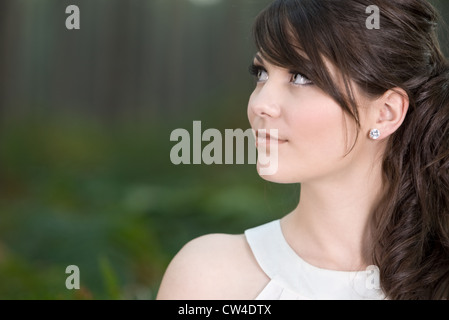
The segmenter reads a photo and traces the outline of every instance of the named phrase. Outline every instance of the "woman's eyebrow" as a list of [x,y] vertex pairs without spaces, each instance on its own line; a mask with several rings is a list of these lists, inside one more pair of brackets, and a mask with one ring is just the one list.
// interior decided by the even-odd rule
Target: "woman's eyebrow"
[[263,65],[264,65],[264,61],[260,54],[258,53],[257,53],[254,58],[258,62]]

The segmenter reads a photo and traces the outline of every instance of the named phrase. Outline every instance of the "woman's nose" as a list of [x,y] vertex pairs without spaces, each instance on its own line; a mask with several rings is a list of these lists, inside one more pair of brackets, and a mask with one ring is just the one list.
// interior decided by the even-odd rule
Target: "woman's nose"
[[256,115],[260,117],[267,117],[276,118],[280,116],[281,112],[279,96],[279,90],[274,87],[276,86],[268,83],[263,84],[263,87],[255,90],[251,96],[249,103],[249,107],[252,112]]

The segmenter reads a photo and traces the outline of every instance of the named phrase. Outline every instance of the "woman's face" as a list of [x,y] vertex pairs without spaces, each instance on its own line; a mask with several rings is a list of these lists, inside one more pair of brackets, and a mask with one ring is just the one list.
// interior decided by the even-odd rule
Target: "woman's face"
[[[273,159],[277,158],[277,171],[273,174],[261,174],[261,170],[264,166],[258,160],[258,171],[264,179],[279,183],[302,183],[315,180],[337,177],[352,168],[363,148],[364,137],[360,136],[352,151],[348,154],[356,139],[357,130],[354,120],[344,113],[342,108],[329,96],[303,76],[271,64],[257,55],[252,69],[257,81],[256,87],[250,98],[248,108],[248,115],[251,126],[256,133],[260,130],[267,130],[278,129],[277,134],[266,141],[258,139],[259,160],[264,149],[268,158]],[[363,115],[360,111],[360,115],[363,131]],[[277,157],[272,153],[277,151]]]

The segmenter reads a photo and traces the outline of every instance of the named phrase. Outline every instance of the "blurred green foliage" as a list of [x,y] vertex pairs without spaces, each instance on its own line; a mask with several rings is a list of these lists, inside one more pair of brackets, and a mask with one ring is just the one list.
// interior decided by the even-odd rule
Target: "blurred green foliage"
[[[2,189],[0,195],[1,222],[0,229],[0,299],[154,299],[164,271],[174,254],[188,241],[203,234],[220,232],[241,233],[245,229],[281,216],[295,204],[298,186],[276,186],[263,181],[258,176],[254,165],[202,166],[173,166],[169,160],[169,152],[174,143],[169,143],[169,129],[155,126],[106,126],[81,117],[46,117],[45,120],[11,121],[2,128],[0,151]],[[65,286],[67,265],[76,265],[80,268],[81,290],[68,290]]]

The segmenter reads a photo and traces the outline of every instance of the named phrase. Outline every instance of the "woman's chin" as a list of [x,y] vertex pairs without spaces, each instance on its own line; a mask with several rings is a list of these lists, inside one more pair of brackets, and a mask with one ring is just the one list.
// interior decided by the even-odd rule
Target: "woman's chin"
[[281,170],[276,166],[264,166],[259,163],[257,163],[257,171],[260,177],[266,181],[275,183],[284,184],[297,183],[297,181],[293,181],[291,175],[289,175],[283,174]]

